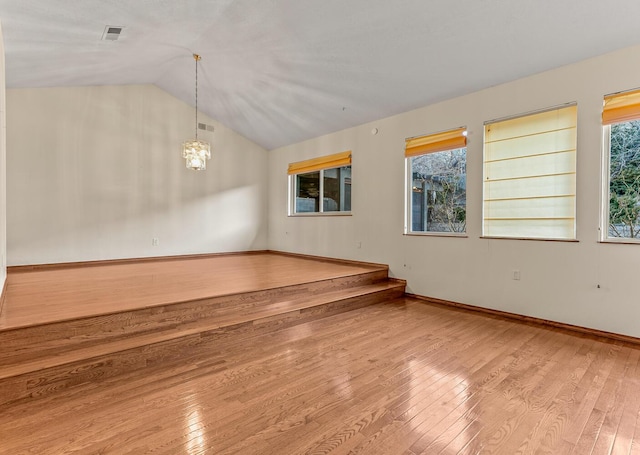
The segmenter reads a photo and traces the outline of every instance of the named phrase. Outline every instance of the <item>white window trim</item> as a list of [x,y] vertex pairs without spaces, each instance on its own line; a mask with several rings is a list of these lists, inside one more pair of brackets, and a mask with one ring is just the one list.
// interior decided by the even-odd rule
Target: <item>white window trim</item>
[[305,172],[294,174],[288,174],[288,217],[306,217],[329,216],[352,216],[352,211],[334,211],[324,212],[324,171],[334,169],[338,169],[345,166],[338,166],[334,167],[319,169],[320,177],[319,187],[320,201],[319,205],[320,211],[318,212],[308,212],[296,213],[295,209],[297,189],[296,186],[296,176],[299,175],[305,174]]
[[466,230],[462,232],[432,231],[414,231],[409,228],[413,224],[411,207],[412,201],[412,193],[413,187],[411,167],[411,157],[405,157],[405,176],[404,191],[405,195],[404,208],[404,227],[403,234],[407,236],[438,237],[449,237],[468,238],[468,234]]
[[609,227],[610,203],[610,172],[611,150],[611,125],[603,125],[603,139],[602,143],[603,150],[602,157],[600,182],[601,194],[600,215],[601,213],[600,234],[599,239],[600,243],[623,244],[640,244],[640,238],[608,237]]
[[600,224],[600,236],[599,240],[602,242],[609,242],[608,233],[609,215],[610,209],[609,205],[610,193],[609,189],[610,183],[610,146],[611,142],[610,137],[611,129],[611,125],[604,125],[602,128],[603,133],[602,144],[603,149],[601,165],[601,174],[600,178],[601,182],[600,186],[601,190],[600,213],[601,217]]

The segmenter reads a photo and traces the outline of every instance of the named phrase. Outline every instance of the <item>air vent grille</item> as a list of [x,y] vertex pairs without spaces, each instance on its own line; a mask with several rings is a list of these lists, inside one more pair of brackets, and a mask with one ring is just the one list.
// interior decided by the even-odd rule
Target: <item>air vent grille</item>
[[212,132],[214,131],[214,127],[215,126],[202,123],[198,123],[198,129],[207,131]]
[[111,26],[107,25],[104,31],[102,36],[102,40],[111,41],[113,41],[118,40],[121,34],[124,27],[118,26]]

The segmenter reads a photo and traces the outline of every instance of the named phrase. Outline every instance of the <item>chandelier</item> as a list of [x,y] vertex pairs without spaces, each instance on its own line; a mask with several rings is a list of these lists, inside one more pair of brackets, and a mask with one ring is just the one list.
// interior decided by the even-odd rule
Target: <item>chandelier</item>
[[197,54],[192,54],[195,61],[195,139],[183,143],[182,157],[186,160],[186,168],[194,170],[206,170],[206,161],[211,158],[211,148],[209,143],[204,141],[198,140],[198,63],[201,59],[201,56]]

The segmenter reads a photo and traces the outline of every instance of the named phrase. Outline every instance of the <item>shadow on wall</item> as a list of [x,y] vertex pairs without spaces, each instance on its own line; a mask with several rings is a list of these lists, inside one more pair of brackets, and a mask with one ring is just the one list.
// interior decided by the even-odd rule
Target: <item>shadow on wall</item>
[[[212,252],[266,248],[266,151],[230,130],[216,123],[214,136],[203,133],[201,138],[212,142],[214,150],[205,172],[187,170],[181,155],[181,143],[195,136],[194,109],[154,86],[131,86],[83,87],[9,90],[7,99],[11,112],[7,127],[8,150],[7,164],[8,256],[9,264],[38,263]],[[202,122],[215,123],[203,116]],[[154,238],[158,239],[157,245],[151,245]]]
[[38,219],[37,212],[30,217],[34,222],[21,229],[10,229],[10,246],[9,251],[10,265],[65,262],[122,258],[239,251],[264,248],[263,223],[260,204],[261,191],[257,184],[233,189],[189,201],[175,206],[155,207],[149,206],[148,210],[133,214],[119,213],[116,217],[103,213],[99,208],[91,214],[79,209],[73,212],[73,218]]

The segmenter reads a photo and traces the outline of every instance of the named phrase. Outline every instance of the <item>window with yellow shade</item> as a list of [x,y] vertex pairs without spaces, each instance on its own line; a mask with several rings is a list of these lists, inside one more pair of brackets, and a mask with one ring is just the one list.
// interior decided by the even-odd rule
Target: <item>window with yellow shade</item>
[[407,189],[405,234],[423,234],[444,233],[448,235],[463,234],[466,230],[466,128],[462,127],[451,130],[405,139],[405,155],[407,174]]
[[640,90],[635,90],[605,96],[602,118],[607,172],[605,174],[603,222],[601,230],[602,234],[602,240],[609,241],[640,242]]
[[288,170],[290,189],[290,215],[329,214],[347,214],[351,212],[351,151],[339,153],[289,164]]

